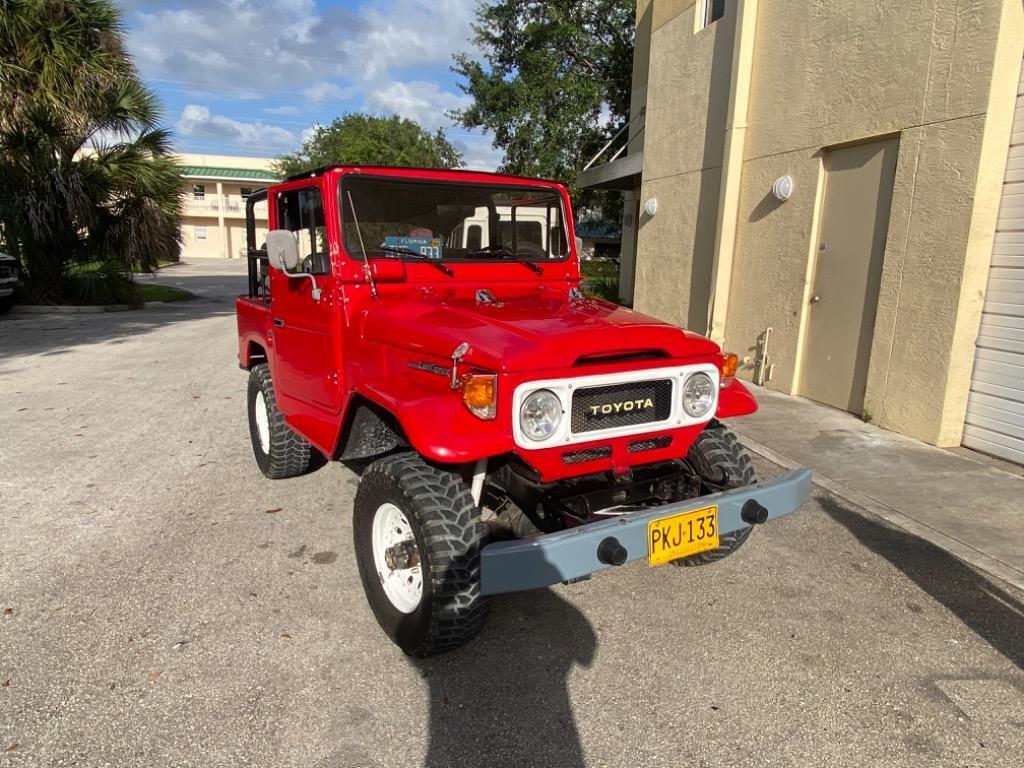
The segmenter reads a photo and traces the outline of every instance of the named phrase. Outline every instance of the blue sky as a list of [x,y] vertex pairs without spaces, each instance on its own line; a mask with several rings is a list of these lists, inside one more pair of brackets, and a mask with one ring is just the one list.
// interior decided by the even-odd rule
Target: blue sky
[[145,81],[159,94],[179,151],[271,157],[297,148],[312,125],[325,123],[348,110],[412,118],[428,129],[449,128],[449,139],[462,151],[467,167],[492,170],[502,158],[483,134],[452,127],[445,113],[468,102],[449,69],[454,51],[469,51],[476,0],[178,0],[169,3],[146,0],[116,0],[123,11],[129,48]]

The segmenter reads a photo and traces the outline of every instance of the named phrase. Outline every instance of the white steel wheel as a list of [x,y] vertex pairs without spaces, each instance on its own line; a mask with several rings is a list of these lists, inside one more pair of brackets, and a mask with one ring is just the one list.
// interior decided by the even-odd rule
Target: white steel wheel
[[423,593],[423,576],[419,553],[412,527],[402,510],[391,502],[379,505],[374,516],[372,526],[372,546],[375,568],[385,594],[393,606],[402,613],[411,614],[419,607]]
[[266,399],[262,391],[257,393],[255,405],[255,418],[258,436],[261,447],[264,453],[270,453],[270,432],[269,419]]

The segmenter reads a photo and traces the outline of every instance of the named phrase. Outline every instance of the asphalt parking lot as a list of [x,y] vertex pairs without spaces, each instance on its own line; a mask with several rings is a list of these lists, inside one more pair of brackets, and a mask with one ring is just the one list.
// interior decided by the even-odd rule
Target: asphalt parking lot
[[[246,375],[236,367],[232,293],[244,288],[239,264],[174,267],[162,277],[203,295],[182,306],[100,315],[7,317],[0,327],[0,766],[293,766],[333,768],[400,766],[857,766],[1020,766],[1024,752],[1024,595],[979,574],[941,550],[821,492],[799,513],[765,527],[735,556],[716,566],[686,570],[637,563],[583,583],[497,599],[484,635],[458,652],[423,662],[408,659],[385,639],[364,600],[352,552],[349,509],[357,477],[337,464],[295,481],[265,481],[251,458],[244,406]],[[763,477],[778,470],[758,461]]]

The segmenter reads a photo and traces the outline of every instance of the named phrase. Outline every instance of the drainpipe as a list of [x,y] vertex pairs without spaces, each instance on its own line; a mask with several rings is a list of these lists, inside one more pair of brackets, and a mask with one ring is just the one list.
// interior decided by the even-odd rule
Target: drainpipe
[[712,267],[711,288],[708,316],[708,336],[720,343],[724,342],[735,247],[746,135],[758,7],[758,0],[738,0],[736,7],[737,14],[731,75],[731,90],[725,136],[719,208]]

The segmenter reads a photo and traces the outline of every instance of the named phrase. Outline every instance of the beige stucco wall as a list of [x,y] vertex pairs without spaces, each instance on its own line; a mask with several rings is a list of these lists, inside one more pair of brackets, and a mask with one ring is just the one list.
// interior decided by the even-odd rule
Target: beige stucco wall
[[[880,425],[944,446],[959,442],[1015,92],[1024,41],[1021,0],[909,0],[900,4],[839,0],[809,4],[788,0],[759,0],[737,230],[725,333],[727,347],[752,359],[758,335],[772,326],[773,388],[795,393],[821,191],[823,150],[831,146],[899,134],[901,142],[867,388],[866,410]],[[647,134],[642,199],[658,196],[659,214],[642,223],[638,257],[636,307],[703,332],[708,295],[699,288],[713,247],[714,229],[703,217],[717,214],[717,194],[712,205],[705,200],[720,180],[724,110],[728,100],[734,5],[720,21],[695,34],[693,3],[654,0],[647,98]],[[776,203],[769,193],[773,179],[788,173],[796,189],[788,203]]]
[[720,179],[735,17],[728,16],[694,36],[696,6],[692,3],[655,0],[653,6],[641,204],[653,197],[658,200],[658,213],[653,218],[641,212],[637,258],[635,308],[702,332],[706,327]]
[[[184,219],[181,227],[182,237],[182,254],[183,258],[195,257],[206,258],[222,256],[224,244],[217,218],[193,216]],[[206,227],[206,240],[201,240],[196,237],[196,227]]]

